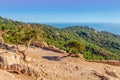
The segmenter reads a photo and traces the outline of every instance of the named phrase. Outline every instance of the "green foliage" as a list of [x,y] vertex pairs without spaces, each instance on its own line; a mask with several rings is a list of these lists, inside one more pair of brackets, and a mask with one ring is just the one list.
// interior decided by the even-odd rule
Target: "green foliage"
[[2,36],[4,39],[6,43],[10,43],[14,44],[18,43],[16,44],[26,44],[30,41],[29,40],[33,38],[33,41],[41,41],[42,39],[41,35],[42,37],[42,31],[40,30],[38,30],[38,28],[31,26],[28,24],[21,23],[15,22],[10,21],[12,20],[5,20],[3,19],[0,25],[0,31],[1,31],[5,34],[2,34]]
[[79,52],[84,50],[84,46],[77,41],[72,41],[68,43],[67,46],[71,48],[71,53],[75,54],[79,53]]
[[[75,53],[82,53],[85,58],[88,59],[111,59],[120,60],[120,48],[119,50],[120,44],[120,36],[116,35],[106,32],[99,32],[91,28],[87,27],[76,26],[72,27],[65,28],[59,29],[60,28],[55,28],[47,26],[47,27],[42,28],[44,29],[42,30],[45,31],[45,35],[44,37],[46,42],[50,44],[54,45],[60,48],[61,49],[65,50],[70,53],[73,49],[69,47],[66,46],[66,44],[67,44],[71,41],[76,41],[83,45],[84,45],[85,50],[84,48],[84,50],[77,49],[79,50],[76,49]],[[71,43],[75,45],[72,45],[71,47],[76,45],[76,43]]]
[[4,39],[6,43],[10,43],[15,44],[17,43],[22,44],[27,44],[30,39],[33,38],[35,39],[32,41],[45,41],[50,45],[54,45],[59,48],[68,52],[79,53],[83,54],[83,56],[87,59],[101,59],[99,60],[106,59],[111,59],[120,60],[120,36],[118,35],[113,34],[108,32],[103,31],[101,32],[96,31],[95,29],[83,26],[76,26],[64,28],[55,28],[47,25],[39,24],[28,24],[16,21],[9,20],[4,18],[0,17],[0,32],[3,32],[2,36]]

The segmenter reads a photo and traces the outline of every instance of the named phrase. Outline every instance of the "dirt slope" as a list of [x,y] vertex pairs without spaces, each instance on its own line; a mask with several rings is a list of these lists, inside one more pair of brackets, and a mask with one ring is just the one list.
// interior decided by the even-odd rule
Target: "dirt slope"
[[[38,76],[40,77],[36,77],[31,75],[24,74],[8,73],[14,75],[17,79],[24,80],[120,80],[120,66],[116,66],[103,63],[92,62],[88,62],[80,58],[70,57],[66,57],[67,54],[64,54],[51,51],[42,49],[40,48],[30,48],[27,53],[28,60],[30,60],[30,62],[24,62],[28,65],[29,65],[34,68],[38,71],[39,71],[42,73]],[[0,74],[1,75],[5,75],[4,74]],[[22,48],[24,48],[23,46]],[[5,71],[7,71],[6,69]],[[1,79],[1,76],[0,77]]]

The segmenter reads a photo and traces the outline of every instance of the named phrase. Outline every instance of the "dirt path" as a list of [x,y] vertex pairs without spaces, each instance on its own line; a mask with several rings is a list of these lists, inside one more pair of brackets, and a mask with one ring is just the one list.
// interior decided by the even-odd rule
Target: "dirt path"
[[[45,73],[46,71],[46,75],[43,76],[43,78],[48,77],[48,80],[99,80],[100,78],[100,76],[99,75],[95,75],[95,72],[97,72],[97,74],[104,75],[107,77],[110,77],[112,79],[118,79],[115,77],[111,77],[110,75],[106,74],[105,68],[110,68],[110,69],[118,71],[118,73],[120,73],[119,70],[120,72],[120,67],[118,66],[114,66],[106,64],[93,62],[88,62],[79,58],[69,57],[65,57],[64,59],[64,56],[66,56],[66,54],[58,53],[52,51],[40,49],[41,48],[37,49],[39,48],[33,49],[31,48],[28,53],[31,53],[32,56],[33,54],[37,56],[37,60],[36,60],[37,62],[36,63],[32,63],[32,65],[38,65],[35,67],[37,67],[41,68]],[[62,59],[59,58],[61,58],[62,56]]]

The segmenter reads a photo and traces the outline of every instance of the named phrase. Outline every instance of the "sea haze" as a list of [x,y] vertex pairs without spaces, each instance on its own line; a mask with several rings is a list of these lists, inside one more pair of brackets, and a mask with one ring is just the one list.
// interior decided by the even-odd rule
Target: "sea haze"
[[120,35],[120,23],[43,23],[54,27],[63,28],[71,26],[87,26],[95,29],[99,31],[107,31],[113,33],[117,35]]

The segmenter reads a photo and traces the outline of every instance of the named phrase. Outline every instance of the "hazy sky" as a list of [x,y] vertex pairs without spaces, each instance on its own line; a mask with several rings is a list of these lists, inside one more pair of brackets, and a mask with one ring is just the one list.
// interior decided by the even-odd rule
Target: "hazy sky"
[[0,16],[16,20],[27,22],[101,22],[120,23],[120,0],[0,0]]

